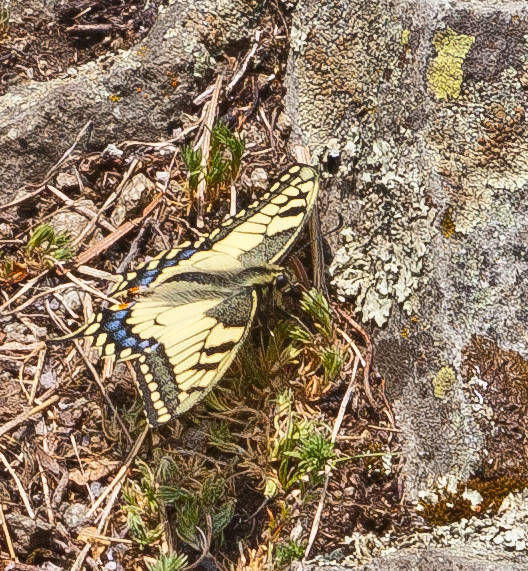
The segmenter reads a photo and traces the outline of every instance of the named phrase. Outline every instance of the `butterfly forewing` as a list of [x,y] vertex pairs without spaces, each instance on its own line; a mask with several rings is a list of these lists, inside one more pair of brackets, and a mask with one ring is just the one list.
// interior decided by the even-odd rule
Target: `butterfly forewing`
[[318,186],[317,172],[312,167],[305,165],[294,165],[275,182],[259,201],[254,202],[246,209],[227,219],[208,235],[201,238],[192,244],[188,242],[175,249],[161,252],[154,259],[139,266],[135,271],[128,274],[126,279],[115,286],[112,295],[117,295],[133,287],[151,287],[161,283],[190,267],[204,271],[211,269],[237,269],[269,263],[274,263],[282,259],[304,226],[317,196]]
[[228,253],[240,261],[243,267],[256,266],[265,263],[275,263],[283,258],[304,226],[317,196],[318,184],[317,174],[312,167],[305,165],[294,165],[275,182],[261,200],[252,204],[249,208],[224,222],[221,227],[212,232],[209,239],[212,243],[211,250],[222,253]]
[[119,359],[134,359],[137,382],[142,395],[149,424],[156,426],[188,410],[208,393],[225,372],[246,337],[256,309],[258,286],[273,283],[280,272],[274,264],[283,258],[304,226],[317,197],[318,181],[316,171],[308,165],[294,165],[275,182],[261,200],[250,205],[248,209],[224,221],[220,227],[193,243],[185,243],[174,249],[162,252],[152,260],[142,264],[122,278],[113,289],[113,296],[128,295],[128,302],[103,309],[90,323],[61,340],[88,335],[106,356],[116,355]]

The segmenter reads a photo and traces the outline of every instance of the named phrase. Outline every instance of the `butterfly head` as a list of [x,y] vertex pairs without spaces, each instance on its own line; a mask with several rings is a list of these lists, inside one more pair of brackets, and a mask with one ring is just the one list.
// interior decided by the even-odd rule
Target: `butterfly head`
[[282,290],[286,289],[289,285],[290,284],[290,280],[287,275],[284,272],[276,276],[275,281],[275,285],[278,289]]

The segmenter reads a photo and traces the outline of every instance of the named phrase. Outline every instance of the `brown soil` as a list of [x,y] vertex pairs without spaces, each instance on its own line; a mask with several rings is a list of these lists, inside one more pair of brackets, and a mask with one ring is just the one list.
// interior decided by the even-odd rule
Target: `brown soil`
[[126,49],[138,42],[150,29],[161,1],[130,0],[125,2],[121,0],[76,0],[64,4],[57,10],[56,19],[43,18],[41,14],[25,13],[22,23],[11,22],[0,29],[0,96],[11,86],[24,80],[48,81],[66,72],[69,68],[81,65],[111,50]]

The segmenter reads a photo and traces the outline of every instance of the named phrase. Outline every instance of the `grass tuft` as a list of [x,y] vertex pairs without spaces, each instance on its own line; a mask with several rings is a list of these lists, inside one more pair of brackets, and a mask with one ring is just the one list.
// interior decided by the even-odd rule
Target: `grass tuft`
[[169,554],[164,554],[162,553],[158,559],[154,564],[148,564],[147,567],[148,571],[179,571],[185,568],[187,564],[187,555]]

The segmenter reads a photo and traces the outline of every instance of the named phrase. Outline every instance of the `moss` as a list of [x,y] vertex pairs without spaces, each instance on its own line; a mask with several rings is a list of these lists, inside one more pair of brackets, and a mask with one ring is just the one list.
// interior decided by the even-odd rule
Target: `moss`
[[475,40],[473,36],[458,34],[449,27],[446,30],[436,34],[433,40],[433,45],[437,53],[436,57],[431,61],[427,71],[427,79],[429,87],[438,99],[458,98],[460,94],[463,77],[462,65],[466,56]]
[[448,366],[444,366],[439,370],[437,374],[434,378],[432,382],[434,389],[434,393],[435,397],[440,398],[444,398],[451,389],[456,379],[455,372],[452,367]]

